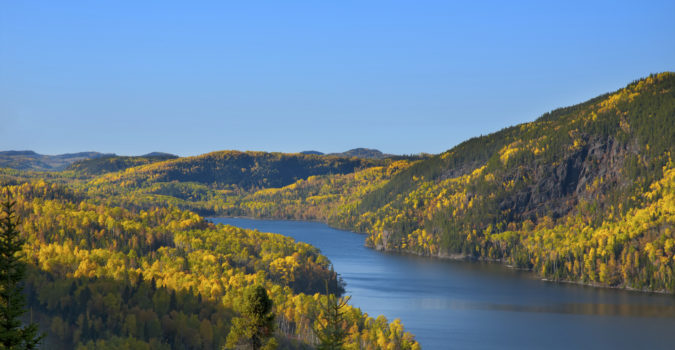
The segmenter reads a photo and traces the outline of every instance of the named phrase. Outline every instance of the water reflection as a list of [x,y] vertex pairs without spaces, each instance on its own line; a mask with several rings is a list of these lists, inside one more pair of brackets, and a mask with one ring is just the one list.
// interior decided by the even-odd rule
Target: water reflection
[[421,309],[427,309],[436,310],[443,309],[486,310],[516,312],[545,313],[608,316],[635,317],[645,317],[652,318],[656,317],[669,318],[675,317],[675,306],[670,306],[642,304],[637,305],[629,304],[582,303],[552,304],[543,305],[517,304],[477,303],[455,300],[449,300],[442,298],[420,298],[415,304]]
[[613,349],[672,349],[675,341],[675,297],[671,296],[592,287],[563,283],[543,282],[530,272],[509,269],[497,264],[450,261],[376,252],[363,246],[364,236],[346,231],[335,230],[322,224],[290,221],[264,221],[240,219],[213,219],[215,221],[287,235],[318,247],[331,261],[347,283],[347,291],[352,297],[351,303],[374,317],[382,313],[389,319],[400,318],[407,329],[414,333],[424,349]]

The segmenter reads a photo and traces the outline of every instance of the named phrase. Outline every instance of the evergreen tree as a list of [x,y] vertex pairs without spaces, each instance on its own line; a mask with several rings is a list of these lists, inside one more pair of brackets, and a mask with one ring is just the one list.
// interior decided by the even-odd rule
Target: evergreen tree
[[338,297],[333,294],[329,294],[324,302],[321,303],[321,311],[322,315],[317,319],[314,331],[319,339],[320,343],[316,348],[320,350],[339,350],[343,349],[344,342],[348,334],[346,327],[346,319],[343,314],[343,309],[347,304],[350,298],[349,296],[345,297]]
[[272,310],[273,302],[269,298],[265,289],[261,286],[255,286],[247,289],[244,295],[244,299],[239,311],[243,317],[233,318],[231,329],[226,341],[226,348],[236,348],[240,346],[254,350],[263,349],[276,349],[277,343],[273,337],[275,316]]
[[38,333],[37,324],[33,323],[24,327],[19,317],[25,313],[25,298],[23,294],[23,287],[21,283],[25,276],[26,265],[22,260],[22,248],[25,242],[20,236],[17,226],[14,210],[14,203],[9,196],[2,204],[2,216],[0,220],[0,348],[5,349],[35,349],[42,338]]

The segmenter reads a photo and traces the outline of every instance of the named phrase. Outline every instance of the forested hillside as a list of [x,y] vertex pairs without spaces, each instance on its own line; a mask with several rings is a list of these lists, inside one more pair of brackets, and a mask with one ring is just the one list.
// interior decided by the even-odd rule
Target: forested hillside
[[357,169],[371,166],[377,164],[382,164],[382,160],[369,160],[356,158],[330,157],[314,155],[255,152],[221,151],[194,157],[187,157],[133,168],[128,171],[111,174],[98,178],[94,185],[99,184],[117,185],[129,187],[137,187],[152,183],[177,181],[182,182],[192,182],[210,186],[220,189],[234,189],[249,190],[258,188],[277,187],[284,186],[313,175],[336,174],[342,174],[352,172]]
[[105,156],[77,161],[70,165],[66,170],[71,170],[80,175],[98,175],[111,172],[115,172],[127,169],[133,167],[177,158],[179,157],[171,154],[155,152],[153,153],[141,156]]
[[662,73],[637,81],[618,91],[598,97],[581,104],[547,113],[534,122],[507,128],[499,132],[469,140],[442,154],[387,171],[371,169],[343,176],[329,176],[310,178],[280,189],[267,189],[245,196],[230,209],[231,214],[319,219],[341,227],[368,233],[368,244],[379,249],[445,257],[464,257],[495,260],[534,270],[547,278],[621,287],[675,292],[673,228],[673,165],[671,155],[675,146],[675,73]]
[[[255,152],[221,151],[194,157],[181,158],[132,167],[122,171],[108,173],[101,176],[85,176],[80,186],[91,198],[109,205],[121,205],[126,207],[147,208],[158,205],[172,205],[180,208],[192,210],[204,215],[221,215],[233,207],[240,196],[253,192],[258,189],[280,187],[314,176],[347,174],[370,167],[392,163],[391,159],[366,159],[316,155]],[[84,173],[68,171],[62,175],[80,177]]]
[[[325,292],[340,293],[342,288],[327,259],[311,246],[280,235],[211,224],[196,214],[168,206],[140,210],[96,204],[82,192],[67,185],[31,180],[15,173],[2,175],[3,190],[17,201],[17,212],[21,218],[20,230],[29,243],[23,248],[30,266],[26,292],[31,314],[48,334],[45,347],[51,349],[222,349],[246,288],[259,284],[267,290],[273,302],[276,330],[275,337],[281,348],[305,348],[316,344],[315,325],[324,316],[321,305],[327,299]],[[348,347],[374,349],[395,344],[406,350],[419,347],[398,321],[390,323],[382,317],[374,319],[349,306],[345,312]]]

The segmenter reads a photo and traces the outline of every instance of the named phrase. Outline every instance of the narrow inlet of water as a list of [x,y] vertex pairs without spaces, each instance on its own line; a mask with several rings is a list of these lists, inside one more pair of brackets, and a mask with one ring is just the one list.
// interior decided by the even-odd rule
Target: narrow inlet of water
[[347,294],[352,296],[351,303],[373,317],[382,314],[390,320],[399,317],[407,330],[413,333],[424,349],[675,349],[675,296],[644,293],[541,281],[530,272],[514,270],[495,264],[453,261],[387,254],[364,247],[364,235],[331,228],[324,224],[311,222],[259,220],[235,218],[211,218],[212,222],[282,234],[313,245],[331,260],[336,270],[347,283]]

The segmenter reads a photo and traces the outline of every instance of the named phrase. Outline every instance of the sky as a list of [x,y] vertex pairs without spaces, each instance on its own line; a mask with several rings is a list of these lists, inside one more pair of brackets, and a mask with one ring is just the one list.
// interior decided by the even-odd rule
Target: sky
[[44,155],[89,151],[134,155],[160,151],[186,156],[227,149],[290,152],[313,150],[339,152],[358,147],[376,148],[393,154],[440,153],[467,139],[531,120],[555,108],[571,105],[620,88],[651,73],[675,70],[675,1],[414,1],[29,1],[4,1],[0,15],[0,150],[33,150]]

